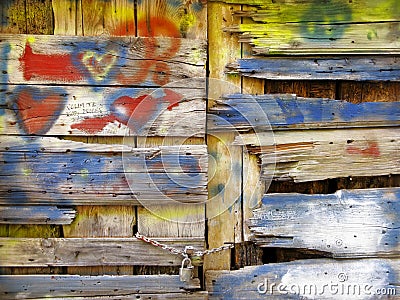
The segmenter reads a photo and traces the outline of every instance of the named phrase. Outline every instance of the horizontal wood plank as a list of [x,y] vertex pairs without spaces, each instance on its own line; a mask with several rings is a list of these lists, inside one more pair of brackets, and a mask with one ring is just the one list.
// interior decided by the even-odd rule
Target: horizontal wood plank
[[[5,267],[36,267],[59,266],[129,266],[137,265],[158,266],[180,266],[182,261],[182,256],[173,254],[168,251],[144,242],[135,238],[51,238],[47,239],[37,238],[0,238],[0,266]],[[188,245],[192,246],[196,249],[202,251],[204,246],[204,238],[163,238],[157,239],[157,241],[182,250]]]
[[219,99],[216,106],[212,107],[208,116],[208,129],[211,131],[224,131],[233,130],[246,131],[255,130],[258,132],[275,130],[273,131],[281,130],[302,128],[306,129],[317,128],[337,128],[391,126],[396,126],[400,124],[400,102],[366,102],[355,104],[344,101],[319,98],[305,98],[290,94],[273,94],[257,95],[234,94],[230,95],[225,95]]
[[361,299],[396,298],[400,293],[399,283],[400,273],[400,264],[399,259],[371,259],[349,260],[315,259],[310,260],[303,260],[285,263],[278,263],[249,267],[235,271],[207,271],[206,276],[206,284],[210,299],[297,299],[301,298],[312,299]]
[[0,206],[0,224],[47,224],[66,225],[71,224],[75,217],[76,213],[75,209],[64,208],[60,208],[52,206]]
[[204,203],[207,199],[207,172],[208,166],[206,145],[163,146],[151,148],[133,148],[127,145],[110,145],[88,144],[52,138],[42,138],[37,141],[33,138],[23,139],[19,137],[3,136],[0,141],[0,153],[1,157],[0,166],[0,204],[37,205],[81,205],[85,204],[98,205],[117,205],[122,204],[137,205],[144,201],[148,203],[166,204],[174,201],[192,203]]
[[183,79],[205,76],[206,46],[206,41],[175,38],[149,37],[101,37],[34,35],[12,35],[0,34],[0,50],[3,55],[0,58],[1,73],[0,82],[8,84],[58,84],[101,85],[160,86]]
[[299,57],[290,58],[282,57],[268,57],[262,58],[240,59],[236,62],[227,65],[226,70],[227,73],[238,74],[248,77],[273,80],[341,80],[364,81],[400,81],[400,58],[397,56],[371,56],[323,57],[307,57],[303,58]]
[[128,275],[120,276],[90,276],[68,275],[16,275],[14,276],[0,275],[0,294],[2,299],[14,299],[18,298],[41,299],[49,297],[53,299],[61,298],[94,299],[106,299],[106,297],[114,298],[127,297],[127,299],[136,299],[144,297],[149,294],[154,294],[156,298],[163,299],[163,293],[168,300],[168,294],[175,296],[179,299],[185,299],[184,296],[189,297],[193,295],[195,299],[204,299],[204,293],[199,294],[190,292],[200,289],[199,281],[195,281],[188,283],[181,282],[178,275],[140,275],[132,276]]
[[278,55],[330,54],[390,54],[399,53],[399,41],[398,37],[399,27],[398,2],[387,0],[377,2],[369,1],[348,1],[344,0],[325,2],[306,0],[280,1],[260,1],[226,0],[227,3],[253,5],[258,6],[254,9],[248,9],[244,8],[234,13],[239,17],[250,17],[255,22],[227,28],[228,31],[239,32],[241,42],[250,43],[253,47],[253,51],[257,54]]
[[245,134],[237,139],[236,143],[248,145],[249,151],[260,155],[262,172],[261,177],[268,180],[272,177],[276,180],[293,180],[297,182],[314,181],[326,179],[353,176],[375,176],[395,174],[400,174],[400,133],[397,127],[387,128],[365,128],[343,129],[299,130],[275,131],[272,136],[271,133]]
[[326,253],[326,255],[339,258],[378,257],[400,257],[400,242],[398,238],[400,234],[400,188],[384,188],[380,189],[341,190],[333,194],[317,194],[313,195],[295,194],[264,194],[261,207],[254,210],[248,224],[254,240],[259,246],[266,247],[293,248],[316,250]]
[[201,79],[194,79],[189,82],[193,84],[193,88],[183,88],[165,87],[157,89],[140,88],[92,87],[77,86],[5,85],[0,85],[0,112],[2,116],[0,120],[0,133],[11,135],[38,135],[65,136],[69,135],[82,136],[176,136],[189,137],[193,136],[204,137],[205,133],[206,105],[205,81]]

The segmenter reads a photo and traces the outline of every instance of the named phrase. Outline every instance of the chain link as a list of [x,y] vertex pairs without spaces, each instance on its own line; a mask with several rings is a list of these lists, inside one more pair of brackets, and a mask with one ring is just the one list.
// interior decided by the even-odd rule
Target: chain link
[[[155,240],[149,238],[137,232],[135,235],[136,238],[141,240],[154,246],[170,252],[173,254],[177,255],[181,255],[184,257],[188,257],[188,255],[186,252],[168,245],[164,244],[161,243]],[[198,251],[194,252],[194,255],[200,257],[214,253],[215,253],[233,248],[235,246],[232,244],[227,244],[229,245],[224,245],[219,247],[208,250],[202,251]]]

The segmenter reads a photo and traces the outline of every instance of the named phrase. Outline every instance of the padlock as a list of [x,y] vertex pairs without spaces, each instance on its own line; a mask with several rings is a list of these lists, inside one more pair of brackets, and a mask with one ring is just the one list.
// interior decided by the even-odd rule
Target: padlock
[[[180,268],[179,272],[180,280],[183,282],[187,282],[191,280],[192,278],[193,268],[194,268],[189,257],[185,257],[182,262],[181,268]],[[187,263],[187,266],[184,265]]]

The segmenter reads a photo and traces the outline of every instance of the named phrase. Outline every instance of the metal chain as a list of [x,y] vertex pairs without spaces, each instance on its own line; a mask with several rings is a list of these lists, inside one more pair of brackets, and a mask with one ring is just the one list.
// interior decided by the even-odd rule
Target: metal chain
[[[188,257],[188,255],[185,250],[183,251],[179,249],[161,243],[155,240],[149,238],[137,232],[135,235],[136,238],[139,239],[156,247],[159,247],[163,249],[172,253],[172,254],[181,255],[184,257]],[[197,251],[193,253],[195,254],[193,255],[202,257],[202,256],[211,254],[230,249],[234,247],[233,243],[232,244],[224,245],[217,248],[214,248],[209,250],[201,251]]]

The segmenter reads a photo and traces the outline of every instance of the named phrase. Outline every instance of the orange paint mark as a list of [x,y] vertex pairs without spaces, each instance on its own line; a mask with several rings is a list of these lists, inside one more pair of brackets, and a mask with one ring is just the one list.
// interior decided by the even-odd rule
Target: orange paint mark
[[367,157],[378,157],[380,156],[380,152],[379,147],[377,142],[368,142],[368,147],[366,148],[361,148],[353,146],[347,146],[347,150],[346,148],[348,154],[359,155]]
[[[165,61],[174,57],[179,50],[181,43],[179,39],[173,40],[170,41],[170,47],[163,52],[159,53],[159,46],[155,38],[145,39],[144,47],[145,51],[144,60],[141,61],[139,67],[139,71],[135,74],[131,76],[127,76],[120,74],[117,79],[121,84],[138,84],[144,82],[147,78],[151,70],[153,70],[152,81],[156,84],[162,86],[170,82],[170,75],[171,71],[168,65]],[[169,20],[163,17],[151,17],[148,23],[146,19],[140,19],[138,22],[138,32],[139,36],[150,37],[157,37],[159,36],[166,37],[181,38],[180,32],[176,24]]]
[[181,36],[178,26],[173,22],[164,17],[150,17],[148,21],[147,18],[142,18],[138,20],[138,35],[145,37],[169,37],[180,38]]
[[117,25],[111,33],[111,35],[116,36],[133,36],[136,34],[135,29],[135,22],[133,21],[129,21],[126,23],[124,23]]
[[32,48],[27,41],[23,55],[19,59],[23,74],[25,80],[31,80],[32,78],[46,80],[68,81],[69,82],[81,80],[83,76],[79,70],[73,64],[71,55],[67,54],[53,54],[49,55],[45,54],[34,54]]

